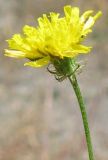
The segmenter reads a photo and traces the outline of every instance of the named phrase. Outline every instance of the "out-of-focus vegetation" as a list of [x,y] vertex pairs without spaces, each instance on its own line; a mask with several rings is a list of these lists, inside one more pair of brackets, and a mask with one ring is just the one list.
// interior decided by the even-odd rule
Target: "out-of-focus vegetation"
[[23,62],[3,56],[3,49],[7,47],[5,40],[11,37],[15,33],[21,32],[22,26],[26,24],[33,25],[37,23],[36,19],[44,13],[54,11],[63,13],[63,7],[65,4],[69,4],[80,7],[82,12],[89,9],[100,10],[103,12],[103,16],[98,21],[95,25],[94,31],[89,37],[87,44],[94,46],[93,52],[85,57],[87,63],[79,77],[80,84],[87,104],[87,109],[93,141],[96,160],[108,160],[108,124],[107,126],[108,117],[108,47],[107,43],[108,39],[108,0],[93,0],[89,1],[85,0],[35,0],[32,1],[28,0],[0,0],[0,47],[1,53],[0,64],[0,160],[73,160],[87,160],[87,155],[81,118],[79,110],[74,93],[72,93],[69,83],[66,81],[59,83],[55,80],[53,76],[48,73],[45,68],[41,69],[34,69],[26,67],[23,67]]

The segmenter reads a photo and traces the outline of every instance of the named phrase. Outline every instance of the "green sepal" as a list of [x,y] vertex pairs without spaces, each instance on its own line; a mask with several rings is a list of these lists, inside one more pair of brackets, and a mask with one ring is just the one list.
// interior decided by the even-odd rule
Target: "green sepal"
[[60,76],[64,76],[68,77],[70,75],[75,72],[78,67],[78,63],[77,65],[75,58],[68,58],[60,59],[56,58],[58,59],[53,59],[53,64],[56,70],[56,71]]

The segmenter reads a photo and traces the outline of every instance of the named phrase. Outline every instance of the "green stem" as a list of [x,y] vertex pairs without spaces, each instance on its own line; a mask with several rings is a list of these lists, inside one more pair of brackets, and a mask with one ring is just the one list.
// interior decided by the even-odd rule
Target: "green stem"
[[84,102],[83,97],[82,97],[80,89],[75,75],[74,75],[70,77],[69,78],[69,79],[72,85],[76,95],[80,108],[80,109],[82,116],[83,122],[85,133],[87,145],[88,148],[89,160],[94,160],[93,152],[91,140],[90,132],[87,118],[87,115]]

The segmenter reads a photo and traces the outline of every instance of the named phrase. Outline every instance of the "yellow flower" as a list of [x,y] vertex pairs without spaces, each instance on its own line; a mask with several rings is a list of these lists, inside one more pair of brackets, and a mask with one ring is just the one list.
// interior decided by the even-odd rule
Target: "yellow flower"
[[59,13],[57,13],[51,12],[49,15],[43,14],[43,17],[38,18],[38,24],[40,24],[36,27],[33,27],[26,25],[23,28],[23,35],[17,34],[13,35],[12,39],[8,40],[9,47],[9,51],[7,48],[5,51],[5,55],[10,57],[19,58],[26,58],[30,60],[30,61],[25,63],[24,65],[28,65],[34,67],[40,67],[45,65],[52,61],[52,59],[56,58],[60,59],[64,59],[65,57],[72,58],[76,57],[79,54],[84,53],[88,53],[91,49],[91,47],[86,46],[82,44],[82,42],[85,38],[88,33],[92,32],[92,31],[91,27],[94,25],[95,21],[99,18],[102,13],[100,11],[94,16],[92,16],[93,12],[92,10],[89,10],[80,16],[79,13],[79,8],[77,7],[72,7],[69,5],[64,7],[64,12],[65,16],[63,17],[59,17]]

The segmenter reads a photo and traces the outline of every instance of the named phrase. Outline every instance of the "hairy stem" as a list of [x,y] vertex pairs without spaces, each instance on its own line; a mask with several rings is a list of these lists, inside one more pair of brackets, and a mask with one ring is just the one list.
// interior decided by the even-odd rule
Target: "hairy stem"
[[80,89],[75,75],[71,75],[73,76],[69,77],[69,79],[72,85],[76,95],[79,105],[82,117],[84,127],[86,139],[87,146],[88,148],[89,160],[94,160],[93,152],[91,139],[89,127],[87,117],[87,115],[84,102],[83,97],[82,97]]

